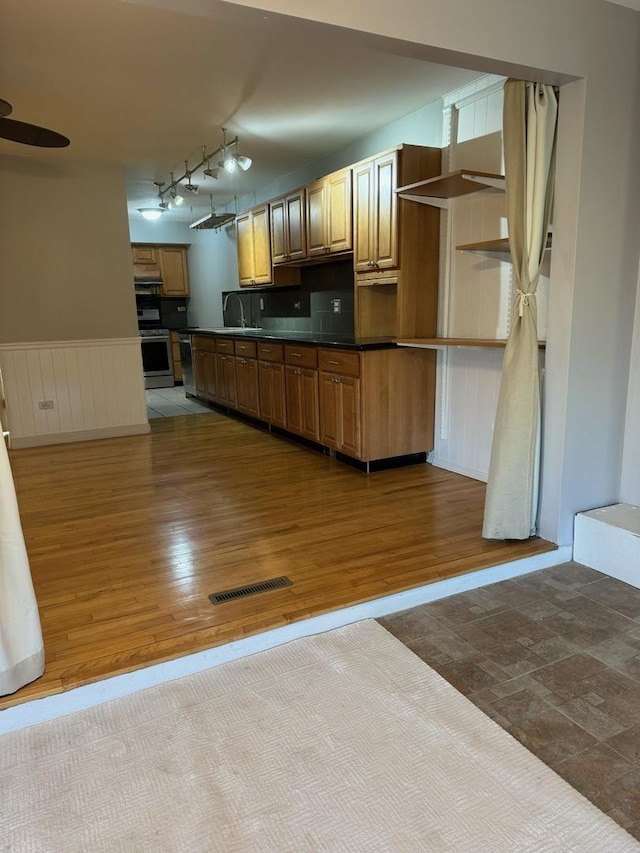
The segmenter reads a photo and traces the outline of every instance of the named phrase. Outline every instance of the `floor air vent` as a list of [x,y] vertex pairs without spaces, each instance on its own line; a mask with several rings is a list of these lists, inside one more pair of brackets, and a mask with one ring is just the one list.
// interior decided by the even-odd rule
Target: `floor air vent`
[[221,604],[251,595],[271,590],[287,587],[292,585],[292,581],[284,576],[228,590],[222,591],[209,595],[210,601],[214,604]]

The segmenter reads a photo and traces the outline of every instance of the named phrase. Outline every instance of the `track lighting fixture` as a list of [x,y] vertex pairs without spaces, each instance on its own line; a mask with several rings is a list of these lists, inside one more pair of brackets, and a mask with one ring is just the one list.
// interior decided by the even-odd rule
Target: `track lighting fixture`
[[[190,169],[189,160],[185,160],[185,173],[177,179],[170,173],[171,180],[168,186],[162,189],[163,184],[158,184],[160,201],[159,208],[146,208],[138,210],[159,210],[158,215],[152,218],[157,218],[164,210],[171,209],[182,204],[184,200],[178,190],[181,182],[186,181],[183,185],[184,190],[194,195],[198,193],[199,185],[192,182],[192,177],[200,168],[205,167],[202,172],[203,176],[215,179],[219,178],[221,169],[228,173],[235,173],[238,169],[245,172],[252,166],[252,159],[245,155],[238,154],[238,136],[229,141],[226,140],[226,128],[222,128],[223,139],[221,145],[213,152],[207,153],[205,145],[202,149],[202,158],[200,162]],[[216,165],[212,165],[216,156],[220,157]],[[165,202],[164,197],[168,193],[169,199]]]

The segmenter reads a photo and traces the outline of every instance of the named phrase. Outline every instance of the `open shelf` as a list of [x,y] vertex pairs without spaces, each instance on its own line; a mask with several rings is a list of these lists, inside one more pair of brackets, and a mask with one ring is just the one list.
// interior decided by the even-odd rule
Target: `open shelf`
[[[455,250],[474,254],[490,258],[504,262],[511,263],[511,259],[509,243],[509,237],[458,245]],[[552,236],[550,232],[547,237],[545,252],[549,252],[552,247]]]
[[487,189],[505,191],[505,176],[497,174],[463,169],[398,188],[396,193],[403,198],[438,207],[448,207],[448,199]]
[[[447,347],[484,348],[504,348],[507,340],[487,339],[437,337],[434,338],[397,339],[397,345],[431,349],[443,349]],[[546,345],[545,341],[539,341],[538,344],[539,349],[545,349]]]

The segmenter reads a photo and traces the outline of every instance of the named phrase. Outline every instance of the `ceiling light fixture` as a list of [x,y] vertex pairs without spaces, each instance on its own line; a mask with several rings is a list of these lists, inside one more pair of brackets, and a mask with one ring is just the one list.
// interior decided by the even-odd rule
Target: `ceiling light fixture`
[[161,215],[165,212],[163,208],[157,207],[153,208],[149,207],[139,208],[138,210],[144,218],[151,221],[159,219]]
[[[238,137],[226,141],[226,128],[222,128],[223,139],[221,145],[214,151],[208,154],[204,145],[202,149],[202,160],[190,169],[189,160],[185,160],[185,174],[176,180],[171,172],[171,183],[162,190],[163,185],[159,183],[160,208],[161,212],[167,209],[171,209],[183,203],[184,199],[178,192],[178,188],[182,181],[186,181],[183,188],[194,195],[199,192],[199,186],[191,181],[192,176],[205,165],[203,176],[218,180],[220,168],[229,173],[236,172],[238,168],[243,171],[247,171],[252,165],[252,159],[247,156],[238,154]],[[211,165],[217,155],[221,158],[217,163],[217,167]],[[169,202],[164,201],[165,194],[169,195]]]

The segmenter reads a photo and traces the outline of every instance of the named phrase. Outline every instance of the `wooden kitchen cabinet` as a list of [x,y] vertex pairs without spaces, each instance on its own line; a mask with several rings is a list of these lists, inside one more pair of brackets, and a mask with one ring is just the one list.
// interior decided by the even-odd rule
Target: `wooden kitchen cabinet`
[[189,279],[187,261],[187,248],[183,246],[161,245],[157,247],[160,270],[163,282],[160,292],[160,296],[171,297],[185,297],[189,295]]
[[320,388],[320,443],[363,462],[427,452],[433,449],[436,353],[407,348],[392,348],[359,352],[334,348],[319,348],[318,353]]
[[239,283],[241,287],[273,284],[270,237],[269,204],[264,204],[247,211],[236,218]]
[[158,259],[156,246],[152,245],[144,245],[135,244],[131,245],[133,265],[155,265],[158,263]]
[[347,168],[326,176],[307,186],[306,191],[306,222],[307,256],[314,257],[346,252],[352,250],[352,180],[351,169]]
[[440,210],[398,197],[396,188],[438,175],[441,167],[441,149],[411,145],[403,145],[354,165],[354,249],[356,334],[365,337],[386,336],[406,338],[435,336],[437,323],[440,225]]
[[305,192],[302,188],[283,197],[270,202],[271,243],[272,261],[274,265],[288,263],[306,258]]
[[239,411],[256,418],[260,417],[259,396],[258,363],[256,357],[256,341],[242,341],[236,340],[234,344],[236,367],[237,401],[237,407]]
[[216,341],[214,337],[194,334],[192,344],[197,395],[208,400],[215,400],[217,396],[217,375],[216,352]]
[[223,405],[233,408],[237,408],[236,364],[234,355],[217,352],[217,401]]
[[361,411],[360,354],[356,352],[347,352],[339,350],[327,350],[321,349],[319,353],[320,373],[320,442],[338,451],[357,458],[361,457]]
[[317,365],[317,348],[292,345],[285,345],[285,374],[287,427],[290,431],[315,442],[320,442],[319,383]]
[[259,341],[257,345],[259,388],[259,405],[261,418],[273,425],[283,428],[287,428],[285,379],[284,370],[284,353],[282,344]]
[[395,191],[397,187],[397,171],[398,151],[394,150],[383,155],[369,160],[354,167],[353,172],[354,202],[354,267],[356,272],[369,272],[376,270],[396,268],[398,264],[397,199]]

